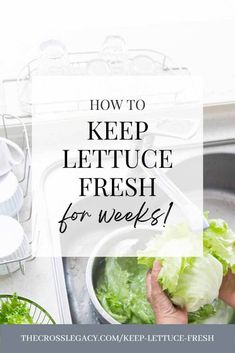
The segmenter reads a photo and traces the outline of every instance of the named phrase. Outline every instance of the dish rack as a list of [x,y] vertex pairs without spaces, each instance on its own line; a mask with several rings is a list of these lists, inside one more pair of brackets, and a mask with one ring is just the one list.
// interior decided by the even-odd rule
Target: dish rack
[[40,56],[28,62],[21,70],[17,78],[7,79],[3,80],[3,91],[5,92],[9,84],[17,84],[17,95],[18,102],[22,111],[21,117],[30,117],[32,113],[32,101],[31,92],[32,78],[36,75],[107,75],[140,75],[189,74],[188,68],[177,65],[166,55],[158,51],[150,49],[137,49],[127,48],[125,41],[122,37],[116,36],[107,36],[100,51],[72,52],[68,52],[63,43],[55,40],[48,40],[40,45]]
[[23,274],[25,273],[25,261],[32,260],[34,257],[32,251],[32,244],[35,239],[33,239],[33,233],[31,228],[32,208],[31,178],[31,156],[29,138],[27,128],[21,118],[3,113],[1,116],[4,137],[12,140],[16,139],[13,132],[17,127],[17,135],[21,138],[16,142],[23,150],[25,158],[22,164],[14,169],[14,172],[23,190],[24,202],[22,208],[15,217],[23,227],[25,236],[21,245],[13,254],[4,258],[0,259],[0,267],[6,267],[8,274],[12,273],[11,267],[14,266],[20,269]]

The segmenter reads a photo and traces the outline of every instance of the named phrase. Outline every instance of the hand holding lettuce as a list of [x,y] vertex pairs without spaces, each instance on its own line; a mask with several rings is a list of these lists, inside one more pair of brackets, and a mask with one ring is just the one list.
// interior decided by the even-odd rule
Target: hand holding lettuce
[[[189,313],[189,323],[198,323],[218,314],[221,309],[225,310],[225,305],[218,300],[219,292],[224,276],[230,271],[235,272],[235,236],[226,223],[220,219],[214,219],[209,221],[210,227],[204,232],[203,236],[204,256],[196,258],[159,258],[162,267],[158,277],[161,287],[170,298],[174,304],[180,307],[185,307]],[[152,268],[155,258],[145,257],[145,251],[142,251],[139,258],[107,258],[103,276],[99,280],[97,288],[97,295],[105,310],[118,321],[124,323],[155,323],[153,311],[146,297],[146,288],[145,283],[147,271]],[[227,311],[231,310],[227,307]]]
[[156,322],[159,324],[188,324],[188,314],[186,309],[174,305],[167,295],[162,289],[158,281],[158,276],[161,269],[161,265],[159,261],[155,261],[152,270],[147,272],[147,296],[153,310],[156,318]]
[[219,297],[226,303],[232,307],[235,308],[235,273],[234,275],[230,269],[223,279],[222,284],[220,288]]

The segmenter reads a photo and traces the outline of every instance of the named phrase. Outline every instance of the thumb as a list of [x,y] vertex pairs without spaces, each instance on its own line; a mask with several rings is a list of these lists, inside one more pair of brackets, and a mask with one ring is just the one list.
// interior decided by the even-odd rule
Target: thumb
[[158,281],[158,277],[161,270],[161,265],[159,261],[155,261],[153,267],[151,274],[151,294],[152,304],[156,313],[157,314],[161,314],[169,312],[173,308],[173,304],[172,303],[168,297],[162,289]]

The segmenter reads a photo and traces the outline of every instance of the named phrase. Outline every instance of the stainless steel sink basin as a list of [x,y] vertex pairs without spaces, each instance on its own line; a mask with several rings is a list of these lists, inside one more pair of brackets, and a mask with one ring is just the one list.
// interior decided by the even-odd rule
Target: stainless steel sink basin
[[215,154],[209,154],[204,156],[204,210],[209,210],[211,218],[218,217],[225,219],[229,224],[231,228],[235,230],[235,154],[231,153],[217,153]]
[[[206,149],[204,159],[204,210],[208,210],[210,213],[210,217],[219,217],[225,219],[229,224],[231,228],[235,230],[235,153],[217,152],[217,149]],[[64,258],[64,268],[67,288],[72,318],[74,323],[100,323],[99,317],[90,301],[86,286],[85,275],[87,262],[87,258]],[[92,276],[96,276],[94,272]]]

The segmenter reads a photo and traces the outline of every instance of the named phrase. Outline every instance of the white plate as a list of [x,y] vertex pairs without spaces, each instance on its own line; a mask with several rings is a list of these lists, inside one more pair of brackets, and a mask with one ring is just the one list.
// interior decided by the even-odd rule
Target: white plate
[[23,204],[23,191],[19,184],[17,179],[13,172],[10,172],[2,176],[0,176],[0,215],[2,215],[15,216],[20,210]]
[[21,245],[23,241],[24,237],[24,231],[22,227],[18,221],[8,216],[0,215],[0,258],[4,258],[13,254]]

